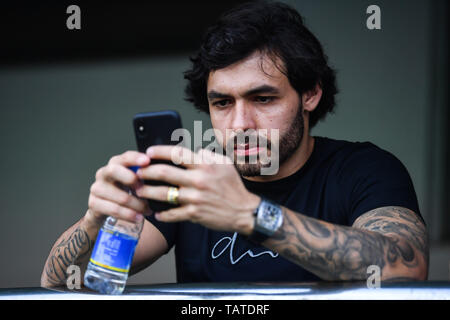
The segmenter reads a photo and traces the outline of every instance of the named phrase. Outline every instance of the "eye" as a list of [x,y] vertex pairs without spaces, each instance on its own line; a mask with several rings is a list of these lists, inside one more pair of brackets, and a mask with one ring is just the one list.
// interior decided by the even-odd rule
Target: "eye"
[[276,98],[272,96],[257,96],[256,98],[255,96],[255,101],[261,104],[267,104],[271,102]]
[[230,102],[230,100],[228,99],[222,99],[224,100],[219,100],[212,103],[212,105],[218,107],[223,107],[221,108],[228,106]]

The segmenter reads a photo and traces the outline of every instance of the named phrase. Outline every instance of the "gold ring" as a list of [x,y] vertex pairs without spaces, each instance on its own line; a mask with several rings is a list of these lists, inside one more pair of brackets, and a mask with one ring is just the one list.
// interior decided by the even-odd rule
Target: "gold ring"
[[169,187],[169,189],[167,195],[167,201],[172,204],[176,205],[178,204],[179,188],[175,187]]

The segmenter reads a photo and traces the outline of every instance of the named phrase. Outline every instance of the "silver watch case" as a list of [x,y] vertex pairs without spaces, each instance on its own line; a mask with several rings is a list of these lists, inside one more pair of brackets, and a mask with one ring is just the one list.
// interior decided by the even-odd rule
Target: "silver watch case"
[[283,217],[282,210],[280,206],[276,204],[266,200],[262,200],[260,204],[257,209],[255,223],[255,229],[260,232],[270,237],[277,231],[279,227],[281,227],[283,221]]

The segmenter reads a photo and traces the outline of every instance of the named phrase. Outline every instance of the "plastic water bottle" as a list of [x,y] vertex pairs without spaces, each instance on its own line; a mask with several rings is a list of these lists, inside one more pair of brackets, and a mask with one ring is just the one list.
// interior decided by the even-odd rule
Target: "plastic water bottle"
[[125,287],[132,260],[144,221],[137,223],[133,223],[108,217],[99,232],[84,278],[84,285],[103,294],[121,294]]
[[[144,219],[135,223],[117,219],[109,216],[104,223],[98,234],[92,254],[84,276],[84,285],[94,290],[104,294],[121,294],[125,287],[136,246],[138,242],[144,223]],[[129,168],[136,172],[137,168]]]

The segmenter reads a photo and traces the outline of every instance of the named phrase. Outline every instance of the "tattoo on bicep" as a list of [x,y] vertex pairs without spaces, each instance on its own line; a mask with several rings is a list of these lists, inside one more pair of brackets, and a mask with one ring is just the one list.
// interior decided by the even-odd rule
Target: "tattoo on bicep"
[[49,257],[45,271],[48,279],[51,284],[62,284],[67,278],[66,270],[71,265],[80,263],[90,252],[95,242],[89,238],[89,235],[82,228],[78,227],[67,239],[63,239],[52,251]]
[[366,230],[375,231],[392,237],[406,240],[408,242],[420,252],[428,252],[427,232],[425,226],[415,213],[405,208],[397,207],[384,207],[366,213],[355,221],[354,227]]

